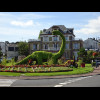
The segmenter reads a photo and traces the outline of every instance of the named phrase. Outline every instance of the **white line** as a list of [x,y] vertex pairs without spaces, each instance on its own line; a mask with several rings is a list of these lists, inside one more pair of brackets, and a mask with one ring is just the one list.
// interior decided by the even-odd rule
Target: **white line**
[[70,80],[66,81],[62,83],[58,83],[62,85],[56,85],[53,87],[62,87],[63,85],[67,85],[67,84],[81,80],[87,78],[92,77],[94,76],[89,76],[85,77],[82,77]]
[[2,87],[8,86],[12,86],[10,85],[18,79],[0,79],[0,87],[1,87],[4,86]]
[[67,83],[58,83],[64,85]]
[[56,85],[53,87],[62,87],[64,85]]

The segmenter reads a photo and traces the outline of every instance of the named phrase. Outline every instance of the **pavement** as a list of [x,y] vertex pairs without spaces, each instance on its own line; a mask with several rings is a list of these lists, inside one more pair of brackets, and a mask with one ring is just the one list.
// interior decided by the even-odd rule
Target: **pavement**
[[100,65],[99,67],[95,68],[97,67],[94,67],[94,71],[90,73],[85,74],[71,75],[66,75],[52,76],[23,76],[25,75],[19,76],[4,76],[0,75],[0,79],[56,79],[65,78],[69,78],[82,77],[91,76],[96,75],[100,75]]

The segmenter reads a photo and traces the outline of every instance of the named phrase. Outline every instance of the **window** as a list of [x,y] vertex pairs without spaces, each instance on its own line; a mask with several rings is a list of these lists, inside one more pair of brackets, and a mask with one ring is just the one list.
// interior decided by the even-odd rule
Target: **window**
[[72,40],[72,36],[69,36],[69,40]]
[[8,51],[14,51],[14,47],[8,47]]
[[54,39],[54,41],[57,41],[57,36],[55,36]]
[[79,49],[79,44],[78,43],[74,43],[73,48],[75,49]]
[[65,39],[68,40],[68,36],[65,36]]
[[48,44],[44,44],[44,48],[47,49],[48,49]]
[[37,44],[33,44],[33,50],[37,50]]
[[54,43],[54,48],[57,49],[58,45],[57,43]]
[[18,51],[18,47],[15,47],[15,51]]
[[69,43],[66,43],[66,49],[69,49]]
[[41,41],[43,41],[43,37],[41,37]]
[[48,41],[48,37],[46,36],[44,36],[44,41]]
[[49,41],[52,41],[52,37],[49,37]]

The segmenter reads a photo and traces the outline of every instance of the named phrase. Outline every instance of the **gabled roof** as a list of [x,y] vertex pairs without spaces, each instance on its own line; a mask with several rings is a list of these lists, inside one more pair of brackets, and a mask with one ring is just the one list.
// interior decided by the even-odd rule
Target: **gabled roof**
[[63,25],[55,25],[51,26],[49,29],[43,29],[43,33],[41,34],[52,34],[52,29],[56,27],[57,28],[61,29],[60,30],[63,34],[66,33],[72,33],[74,36],[73,32],[74,28],[67,28]]

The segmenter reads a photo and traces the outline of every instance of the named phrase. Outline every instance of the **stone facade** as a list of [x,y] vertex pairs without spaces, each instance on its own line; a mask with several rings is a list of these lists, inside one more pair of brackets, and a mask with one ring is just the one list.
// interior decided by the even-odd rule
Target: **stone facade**
[[69,59],[73,59],[73,55],[75,55],[76,60],[78,56],[77,57],[77,53],[82,46],[83,48],[83,41],[80,39],[76,40],[75,37],[75,36],[73,32],[74,29],[72,28],[67,28],[63,25],[55,25],[53,26],[48,29],[43,29],[43,33],[41,34],[40,35],[40,40],[29,41],[28,44],[29,42],[29,50],[30,50],[29,52],[30,54],[35,51],[40,51],[38,50],[52,52],[54,53],[59,51],[61,46],[62,40],[60,36],[58,36],[52,35],[52,32],[55,28],[55,30],[59,30],[65,37],[66,41],[66,46],[65,51],[62,57],[63,58],[66,60]]

